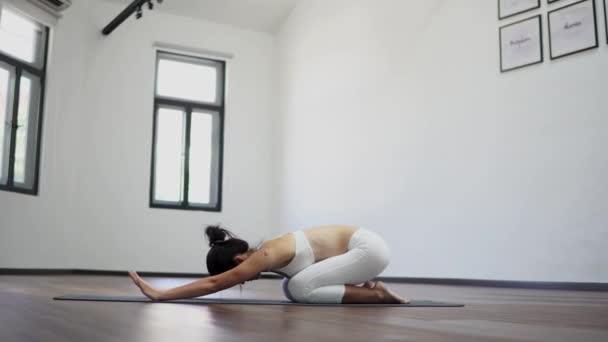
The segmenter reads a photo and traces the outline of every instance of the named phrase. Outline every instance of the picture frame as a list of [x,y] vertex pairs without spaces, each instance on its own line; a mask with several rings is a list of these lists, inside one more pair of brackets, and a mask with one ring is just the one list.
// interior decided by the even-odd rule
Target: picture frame
[[606,43],[608,44],[608,0],[604,0],[604,15],[606,39]]
[[541,0],[498,0],[498,16],[499,20],[508,18],[530,11],[541,8]]
[[582,0],[548,12],[549,42],[550,57],[552,60],[572,55],[600,47],[599,46],[595,0]]
[[544,62],[543,40],[542,18],[541,14],[499,27],[500,57],[500,72],[504,73]]

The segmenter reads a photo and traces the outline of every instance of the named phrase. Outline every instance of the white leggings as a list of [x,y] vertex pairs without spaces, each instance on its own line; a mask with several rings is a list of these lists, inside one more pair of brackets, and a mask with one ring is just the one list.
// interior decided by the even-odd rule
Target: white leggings
[[345,292],[345,284],[352,285],[360,284],[372,279],[381,273],[387,266],[389,262],[389,248],[383,239],[375,233],[364,229],[359,229],[352,236],[349,242],[347,252],[343,254],[326,259],[305,268],[290,279],[283,279],[283,290],[287,298],[295,302],[337,304],[341,303]]

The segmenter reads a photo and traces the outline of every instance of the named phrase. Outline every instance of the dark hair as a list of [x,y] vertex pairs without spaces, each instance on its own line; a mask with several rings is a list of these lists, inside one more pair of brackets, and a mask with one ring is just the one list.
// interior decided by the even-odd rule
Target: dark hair
[[249,245],[246,241],[239,239],[231,232],[218,226],[207,226],[205,232],[211,248],[208,253],[206,262],[208,271],[210,275],[216,275],[227,271],[239,265],[235,262],[234,257],[239,254],[246,253],[249,249]]

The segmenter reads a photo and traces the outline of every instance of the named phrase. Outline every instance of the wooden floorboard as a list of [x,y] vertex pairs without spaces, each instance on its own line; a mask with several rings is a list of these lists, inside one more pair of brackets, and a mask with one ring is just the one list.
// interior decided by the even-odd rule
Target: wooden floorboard
[[[23,276],[2,275],[0,279],[0,341],[91,341],[128,341],[132,342],[181,341],[417,341],[608,341],[608,293],[487,288],[483,287],[389,284],[393,289],[410,298],[465,303],[465,308],[364,308],[269,306],[202,305],[78,302],[52,301],[53,296],[72,293],[115,295],[138,295],[137,291],[126,277],[69,275]],[[249,283],[242,288],[234,288],[212,296],[216,298],[249,298],[282,299],[279,280],[268,279]],[[187,279],[149,278],[156,286],[167,287],[183,284]]]

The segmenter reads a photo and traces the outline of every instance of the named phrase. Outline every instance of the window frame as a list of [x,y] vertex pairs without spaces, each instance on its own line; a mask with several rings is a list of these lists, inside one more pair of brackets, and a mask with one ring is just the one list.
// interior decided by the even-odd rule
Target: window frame
[[[7,64],[15,69],[15,79],[13,85],[14,87],[11,100],[13,104],[12,113],[8,113],[11,119],[9,127],[8,121],[0,124],[8,124],[10,134],[7,185],[0,184],[0,191],[4,191],[36,196],[39,192],[40,164],[42,144],[42,133],[44,122],[44,110],[48,62],[50,34],[50,27],[41,22],[23,15],[22,13],[17,11],[16,13],[27,18],[34,21],[43,27],[44,33],[44,46],[42,67],[38,68],[35,66],[10,55],[0,50],[0,61]],[[30,74],[40,78],[40,97],[38,107],[38,125],[36,134],[37,138],[36,146],[33,184],[31,189],[14,186],[15,155],[16,152],[18,123],[19,105],[21,78],[24,71]]]
[[[155,56],[155,63],[153,125],[150,180],[149,193],[149,207],[159,209],[171,209],[197,211],[222,212],[223,186],[223,171],[224,137],[226,81],[226,62],[222,60],[182,54],[163,50],[157,50]],[[158,111],[162,108],[176,108],[182,110],[185,114],[185,135],[183,182],[183,199],[181,204],[171,202],[155,201],[154,194],[155,190],[157,129]],[[192,113],[198,111],[217,113],[217,132],[211,132],[218,135],[217,160],[217,184],[211,184],[210,191],[216,190],[216,194],[210,193],[211,197],[216,199],[215,205],[190,204],[188,200],[189,190],[189,171]],[[204,64],[216,66],[218,74],[216,90],[219,104],[213,104],[157,95],[158,79],[158,67],[163,55],[176,59],[198,61]]]

